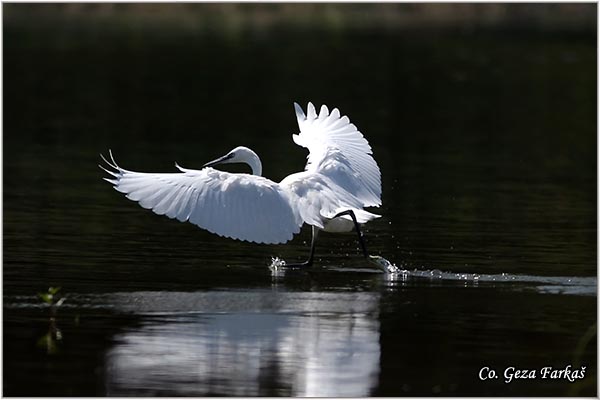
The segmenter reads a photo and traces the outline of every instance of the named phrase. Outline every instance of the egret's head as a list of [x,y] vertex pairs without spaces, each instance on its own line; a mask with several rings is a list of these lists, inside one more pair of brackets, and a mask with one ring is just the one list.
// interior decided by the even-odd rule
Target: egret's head
[[259,158],[254,151],[246,147],[242,146],[238,146],[223,156],[207,163],[202,166],[207,167],[213,166],[218,164],[233,163],[245,163],[249,165],[252,169],[252,173],[255,175],[261,175],[262,171],[262,166]]

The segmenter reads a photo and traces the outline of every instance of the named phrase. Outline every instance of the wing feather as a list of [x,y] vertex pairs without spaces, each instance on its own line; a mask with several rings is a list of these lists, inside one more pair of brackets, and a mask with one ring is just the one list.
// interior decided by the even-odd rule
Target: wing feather
[[196,207],[198,199],[198,190],[196,190],[193,186],[192,189],[191,193],[190,191],[190,196],[188,206],[186,210],[186,214],[180,214],[177,219],[181,222],[186,222],[184,221],[190,220],[191,223],[192,221],[192,215],[196,209]]
[[167,216],[171,218],[177,218],[181,222],[185,221],[189,216],[189,205],[191,201],[192,196],[193,188],[187,187],[182,195],[180,206],[176,209],[174,209],[172,214]]
[[100,166],[115,178],[110,180],[116,190],[125,194],[127,198],[138,202],[142,207],[150,209],[158,214],[182,221],[188,221],[218,235],[258,243],[284,243],[291,239],[295,233],[298,233],[303,222],[296,209],[291,203],[285,189],[278,184],[263,177],[245,174],[233,174],[209,168],[198,170],[181,169],[180,173],[144,173],[126,170],[118,166],[110,154],[111,161],[104,160],[113,171]]
[[339,110],[335,108],[330,112],[325,105],[321,106],[320,112],[317,116],[314,104],[308,103],[306,116],[298,104],[294,102],[300,133],[293,136],[294,141],[299,145],[309,150],[308,161],[305,170],[324,174],[341,187],[358,198],[364,206],[381,206],[381,176],[379,168],[372,155],[372,150],[368,142],[354,124],[352,124],[347,116],[340,116]]
[[154,212],[160,215],[166,215],[175,202],[176,197],[179,193],[185,186],[175,185],[170,185],[171,187],[162,190],[163,193],[165,193],[160,202],[153,207]]

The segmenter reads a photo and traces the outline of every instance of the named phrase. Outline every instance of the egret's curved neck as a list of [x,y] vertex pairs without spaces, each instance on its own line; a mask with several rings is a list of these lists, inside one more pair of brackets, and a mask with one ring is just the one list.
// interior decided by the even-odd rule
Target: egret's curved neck
[[247,156],[243,161],[249,165],[252,170],[252,175],[262,176],[262,164],[259,157],[255,154],[251,153],[247,155]]

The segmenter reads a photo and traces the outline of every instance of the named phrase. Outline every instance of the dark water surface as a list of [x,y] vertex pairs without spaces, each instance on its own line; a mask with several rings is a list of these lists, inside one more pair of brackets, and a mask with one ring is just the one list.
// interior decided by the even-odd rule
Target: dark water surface
[[[488,29],[475,26],[441,29],[355,29],[334,25],[233,31],[125,20],[118,14],[39,12],[40,6],[4,5],[4,117],[3,394],[7,396],[205,395],[252,396],[555,395],[596,395],[596,259],[596,31],[587,30]],[[290,140],[297,130],[292,101],[325,103],[346,113],[370,141],[383,176],[383,217],[365,226],[368,248],[408,271],[393,275],[379,273],[363,262],[353,235],[320,235],[315,268],[272,273],[268,267],[272,256],[300,262],[308,255],[309,228],[286,245],[260,245],[230,240],[152,213],[125,199],[102,180],[98,154],[111,148],[122,167],[141,171],[174,172],[173,161],[193,169],[239,145],[249,146],[261,156],[265,176],[277,181],[303,168],[306,152]],[[542,367],[564,368],[585,366],[585,378],[572,383],[563,379],[540,379]],[[36,297],[50,286],[59,286],[66,301],[54,313]],[[504,382],[503,371],[508,367],[538,371],[536,379]],[[478,372],[487,365],[501,377],[481,382]]]

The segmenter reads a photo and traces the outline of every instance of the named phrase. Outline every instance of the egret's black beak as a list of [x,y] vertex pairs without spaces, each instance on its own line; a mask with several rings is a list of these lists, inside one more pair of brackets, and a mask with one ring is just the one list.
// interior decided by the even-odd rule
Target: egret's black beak
[[232,158],[233,158],[234,155],[230,153],[226,155],[209,162],[203,165],[203,168],[213,166],[226,161]]

